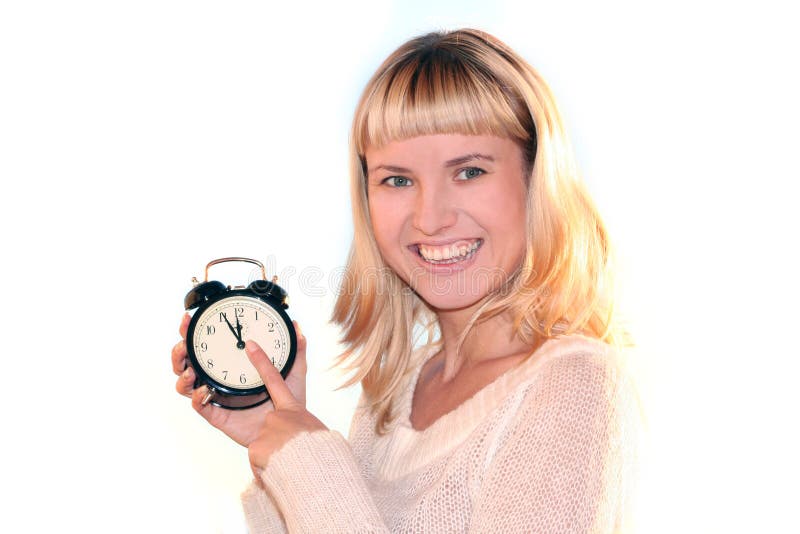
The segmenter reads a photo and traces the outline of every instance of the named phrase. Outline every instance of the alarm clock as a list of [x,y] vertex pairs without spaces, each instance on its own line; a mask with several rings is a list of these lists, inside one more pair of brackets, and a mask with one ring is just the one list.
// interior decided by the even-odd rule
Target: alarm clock
[[[196,374],[195,389],[203,385],[207,386],[208,392],[202,402],[233,410],[252,408],[269,400],[269,394],[260,376],[245,352],[245,341],[253,340],[261,347],[285,379],[295,360],[297,339],[293,323],[285,311],[288,307],[286,291],[277,285],[277,276],[268,282],[263,264],[250,258],[232,257],[213,260],[206,265],[205,281],[201,283],[193,278],[194,287],[186,295],[184,305],[186,310],[195,310],[189,323],[186,341],[189,362]],[[217,281],[208,281],[208,272],[211,266],[225,262],[244,262],[254,264],[260,268],[262,279],[254,281],[246,286],[229,286]]]

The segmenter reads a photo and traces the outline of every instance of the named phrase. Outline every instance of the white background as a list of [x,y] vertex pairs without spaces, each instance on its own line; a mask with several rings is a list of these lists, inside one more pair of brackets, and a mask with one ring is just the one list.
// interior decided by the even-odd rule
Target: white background
[[4,2],[0,10],[0,222],[2,226],[2,431],[3,523],[12,530],[243,532],[238,496],[250,477],[245,451],[205,424],[175,392],[168,358],[192,275],[201,277],[207,260],[240,254],[267,261],[291,296],[291,312],[309,338],[309,409],[332,427],[346,433],[357,390],[333,392],[341,377],[327,370],[337,352],[338,332],[327,323],[334,298],[331,280],[344,263],[351,235],[346,157],[349,122],[360,90],[384,56],[406,39],[425,31],[474,25],[504,39],[542,72],[559,99],[583,172],[620,248],[625,311],[640,342],[635,364],[649,421],[649,438],[642,487],[642,521],[647,532],[796,532],[797,460],[798,357],[797,208],[798,40],[794,14],[777,2],[434,2],[261,3],[160,0],[132,2]]

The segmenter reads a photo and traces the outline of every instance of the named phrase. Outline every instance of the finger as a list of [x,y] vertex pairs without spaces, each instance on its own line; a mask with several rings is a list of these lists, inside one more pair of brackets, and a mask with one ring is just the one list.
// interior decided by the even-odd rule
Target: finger
[[171,354],[171,358],[173,371],[176,375],[180,375],[187,367],[187,355],[186,342],[182,340],[173,347]]
[[185,313],[182,318],[181,323],[179,328],[179,332],[182,338],[186,338],[188,331],[188,326],[191,318],[189,314]]
[[307,341],[300,328],[299,324],[295,321],[293,321],[297,336],[297,349],[294,364],[293,362],[292,371],[297,370],[303,378],[306,376],[307,368],[306,351]]
[[176,391],[180,394],[186,397],[192,397],[195,375],[193,370],[191,367],[187,367],[187,368],[179,377],[176,383]]
[[285,380],[286,384],[293,393],[297,401],[304,407],[306,403],[306,380],[307,370],[306,347],[306,339],[295,320],[294,325],[297,334],[296,351],[295,359],[289,372]]
[[297,404],[296,399],[286,384],[279,372],[256,342],[249,340],[246,343],[246,352],[251,362],[258,372],[264,382],[276,409],[283,409],[291,407]]

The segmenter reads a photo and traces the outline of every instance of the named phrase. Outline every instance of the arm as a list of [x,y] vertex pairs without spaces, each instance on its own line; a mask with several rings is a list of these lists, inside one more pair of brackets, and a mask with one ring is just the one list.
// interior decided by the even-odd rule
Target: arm
[[[300,490],[291,489],[297,472],[290,470],[287,476],[285,467],[274,474],[270,474],[271,464],[266,474],[262,471],[258,481],[253,483],[241,496],[246,519],[250,533],[287,533],[287,524],[272,495],[265,490],[266,477],[270,478],[269,486],[280,495],[282,507],[290,511],[292,531],[310,531],[314,523],[314,515],[319,508],[312,500],[322,497],[315,492],[310,499],[301,494],[309,488],[316,488],[318,483],[305,480],[300,484]],[[380,519],[371,518],[369,513],[356,514],[348,504],[347,514],[338,513],[338,517],[346,517],[346,522],[339,520],[337,524],[341,531],[349,531],[355,528],[356,515],[362,515],[361,525],[366,525],[366,530],[377,531],[382,528]],[[286,451],[277,452],[278,461],[283,461],[279,455],[285,452],[287,457],[300,457],[300,461],[309,462],[309,454],[303,454],[311,448],[305,441],[305,434],[286,444]],[[367,410],[362,407],[363,397],[352,419],[350,433],[351,437],[367,427],[372,428],[374,423]],[[341,439],[336,432],[330,432],[329,438],[336,440]],[[326,437],[319,435],[312,442],[324,442]],[[290,453],[289,448],[298,446],[298,453]],[[346,456],[352,453],[348,450],[341,450]],[[289,476],[289,480],[283,481],[279,478]]]
[[272,498],[254,481],[249,488],[242,495],[242,501],[246,522],[248,526],[248,531],[254,534],[284,534],[287,532],[285,523]]
[[502,436],[495,455],[491,457],[476,499],[474,511],[470,532],[493,532],[604,533],[618,531],[625,508],[631,458],[635,401],[629,383],[622,375],[612,357],[594,355],[576,354],[561,357],[549,362],[540,379],[526,391],[515,420],[508,432]]
[[328,430],[300,433],[274,454],[261,474],[261,481],[285,518],[288,530],[292,532],[313,532],[322,529],[329,532],[388,532],[376,507],[369,490],[360,472],[349,444],[338,432]]
[[[187,360],[186,338],[190,316],[184,314],[179,330],[182,340],[172,348],[172,371],[179,376],[176,385],[176,390],[186,397],[191,398],[194,409],[212,425],[223,432],[236,442],[246,447],[256,439],[266,414],[273,410],[273,403],[269,402],[247,410],[228,410],[208,404],[204,406],[201,402],[207,391],[205,387],[194,389],[195,375]],[[286,532],[284,521],[271,498],[263,489],[254,484],[242,496],[246,519],[251,532]],[[305,404],[305,387],[306,365],[305,353],[306,341],[296,321],[294,325],[298,335],[298,348],[295,363],[287,378],[286,383],[292,394],[300,403]]]
[[[348,442],[339,433],[328,429],[299,402],[262,350],[254,343],[248,340],[246,349],[251,361],[263,379],[272,399],[275,409],[265,415],[258,436],[248,446],[251,467],[257,479],[261,481],[269,498],[259,497],[258,501],[245,500],[245,508],[254,510],[257,517],[265,515],[275,517],[275,508],[284,517],[287,529],[292,532],[332,531],[361,532],[387,532]],[[260,531],[257,525],[249,515],[249,520],[254,531]]]

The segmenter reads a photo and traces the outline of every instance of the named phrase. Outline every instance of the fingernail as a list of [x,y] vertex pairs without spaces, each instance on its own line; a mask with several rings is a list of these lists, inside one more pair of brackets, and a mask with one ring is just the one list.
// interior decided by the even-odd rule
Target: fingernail
[[253,353],[257,350],[257,346],[255,342],[251,340],[247,340],[245,344],[245,347],[248,353]]

